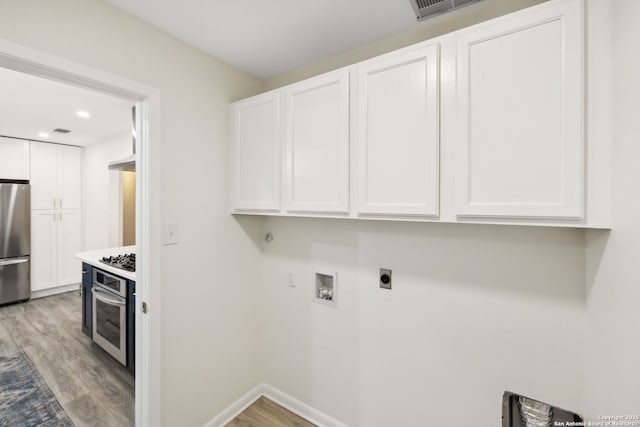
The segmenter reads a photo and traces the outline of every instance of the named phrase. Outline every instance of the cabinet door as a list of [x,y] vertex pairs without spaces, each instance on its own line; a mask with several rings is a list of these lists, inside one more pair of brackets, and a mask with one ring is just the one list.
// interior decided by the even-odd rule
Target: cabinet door
[[81,262],[74,256],[82,250],[81,235],[81,215],[79,210],[72,210],[68,211],[59,211],[58,216],[58,260],[59,264],[58,273],[58,284],[59,286],[77,283],[81,282]]
[[287,88],[284,94],[286,113],[285,119],[286,137],[286,173],[287,195],[286,210],[294,212],[319,212],[348,213],[349,191],[349,75],[348,70],[340,70]]
[[31,292],[51,288],[58,285],[57,280],[57,212],[53,211],[40,210],[32,211],[31,224]]
[[9,138],[0,137],[0,179],[21,180],[26,180],[30,179],[30,143],[26,141]]
[[437,216],[439,211],[439,47],[434,44],[400,54],[389,55],[366,62],[358,66],[358,99],[357,103],[358,131],[358,169],[357,174],[358,186],[359,214]]
[[281,161],[280,115],[279,93],[272,92],[235,103],[231,105],[232,125],[233,205],[234,210],[263,211],[271,212],[280,210]]
[[81,166],[82,162],[81,151],[81,147],[61,146],[58,146],[58,192],[59,202],[58,207],[65,209],[81,209],[82,174],[82,170]]
[[583,47],[583,21],[581,0],[559,2],[492,22],[459,36],[457,41],[458,57],[457,83],[458,95],[456,174],[456,214],[463,216],[579,218],[583,216]]
[[31,206],[32,209],[53,209],[57,207],[57,183],[58,179],[57,174],[57,146],[53,144],[35,142],[31,142],[31,193],[32,197]]

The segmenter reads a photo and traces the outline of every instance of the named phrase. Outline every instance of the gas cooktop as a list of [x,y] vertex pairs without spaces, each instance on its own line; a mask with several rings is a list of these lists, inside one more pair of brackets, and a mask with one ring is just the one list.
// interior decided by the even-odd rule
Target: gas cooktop
[[106,257],[104,257],[99,261],[110,266],[121,269],[131,272],[135,272],[135,253],[128,254]]

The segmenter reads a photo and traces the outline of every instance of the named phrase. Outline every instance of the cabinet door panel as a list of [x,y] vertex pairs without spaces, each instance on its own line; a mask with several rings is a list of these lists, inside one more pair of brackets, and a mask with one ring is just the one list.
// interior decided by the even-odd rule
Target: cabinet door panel
[[30,143],[26,141],[9,138],[0,137],[0,179],[22,180],[26,180],[30,179],[29,164],[30,166]]
[[31,227],[31,292],[51,288],[57,286],[57,212],[53,211],[32,211]]
[[321,212],[348,213],[349,183],[349,74],[347,70],[340,71],[319,77],[288,88],[285,92],[286,116],[286,144],[287,210],[301,212]]
[[280,210],[281,157],[279,93],[269,93],[236,103],[231,106],[232,120],[232,161],[234,174],[233,187],[233,208],[237,210],[276,211]]
[[458,38],[458,127],[459,135],[456,168],[456,213],[460,215],[481,216],[582,218],[583,190],[582,91],[583,82],[582,31],[581,7],[579,1],[560,3],[556,6],[486,25]]
[[79,210],[71,211],[60,211],[58,223],[59,236],[58,241],[59,266],[58,273],[58,282],[59,286],[77,283],[81,282],[81,262],[74,256],[82,250],[81,235],[81,215]]
[[81,151],[80,147],[58,146],[58,181],[59,179],[58,192],[60,201],[59,207],[65,209],[81,209],[82,176],[82,170],[81,166],[82,162]]
[[53,209],[57,206],[56,201],[57,195],[57,146],[54,144],[31,142],[31,192],[32,196],[31,209]]
[[359,214],[388,214],[438,216],[439,172],[439,46],[431,45],[406,53],[367,61],[358,67],[358,186]]

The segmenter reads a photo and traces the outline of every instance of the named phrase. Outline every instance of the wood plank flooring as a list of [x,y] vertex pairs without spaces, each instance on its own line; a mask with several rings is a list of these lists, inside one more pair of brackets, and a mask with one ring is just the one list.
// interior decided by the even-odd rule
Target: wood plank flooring
[[27,353],[40,373],[71,419],[77,427],[94,426],[108,427],[134,426],[135,420],[134,412],[135,404],[134,378],[123,366],[97,346],[81,330],[81,298],[75,291],[0,308],[0,347],[11,346],[19,346]]
[[315,427],[315,425],[310,423],[304,419],[268,399],[264,397],[260,398],[234,419],[231,423],[227,424],[227,427]]

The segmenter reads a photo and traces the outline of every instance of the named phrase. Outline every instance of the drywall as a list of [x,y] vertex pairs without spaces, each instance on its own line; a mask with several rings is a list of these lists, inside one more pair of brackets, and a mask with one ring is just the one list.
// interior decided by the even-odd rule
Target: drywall
[[160,135],[155,135],[151,141],[161,144],[161,206],[163,220],[179,223],[180,244],[157,249],[162,253],[162,280],[149,285],[162,288],[162,426],[201,426],[233,401],[261,382],[259,367],[259,314],[260,252],[254,241],[260,222],[250,218],[236,220],[228,214],[228,176],[229,102],[255,94],[262,89],[262,82],[178,41],[174,38],[98,0],[59,0],[54,2],[38,0],[0,0],[0,38],[154,87],[160,91]]
[[83,226],[84,250],[89,250],[120,246],[122,237],[121,212],[120,171],[108,170],[109,163],[129,156],[132,152],[131,134],[127,133],[83,148]]
[[[370,58],[463,28],[478,23],[547,1],[548,0],[487,0],[458,10],[454,12],[429,19],[420,23],[416,22],[416,26],[414,30],[402,33],[343,53],[269,78],[265,80],[265,89],[273,89]],[[366,19],[366,13],[362,19]]]
[[[640,133],[637,102],[640,97],[640,60],[637,55],[639,38],[640,4],[637,0],[617,0],[609,3],[609,10],[603,10],[603,19],[612,18],[613,88],[613,141],[612,208],[613,228],[610,233],[593,231],[587,233],[587,295],[586,393],[585,398],[587,416],[596,421],[599,416],[640,415],[640,321],[638,305],[640,301],[640,264],[637,259],[640,252],[640,202],[638,195],[640,147],[638,140]],[[636,423],[631,425],[638,425],[638,419],[629,421]]]
[[[584,233],[579,230],[497,226],[397,223],[371,221],[271,218],[265,222],[265,230],[273,233],[274,241],[264,244],[264,270],[263,339],[265,382],[352,427],[419,426],[496,426],[500,423],[502,393],[508,389],[581,412],[584,333]],[[316,269],[338,273],[337,308],[313,303],[313,274]],[[392,268],[393,290],[379,289],[378,268]]]

